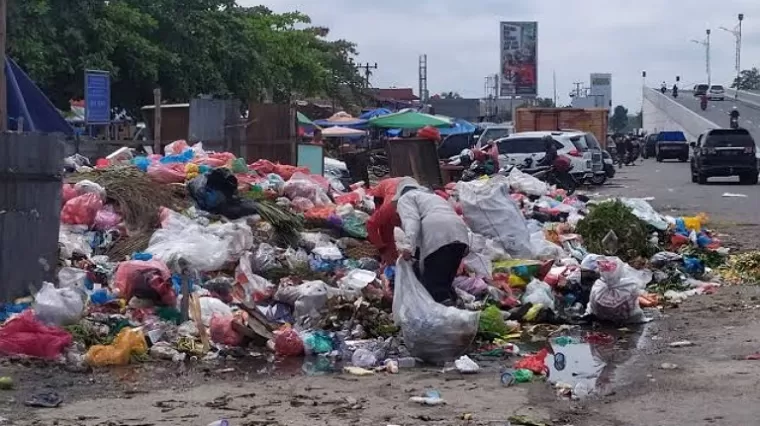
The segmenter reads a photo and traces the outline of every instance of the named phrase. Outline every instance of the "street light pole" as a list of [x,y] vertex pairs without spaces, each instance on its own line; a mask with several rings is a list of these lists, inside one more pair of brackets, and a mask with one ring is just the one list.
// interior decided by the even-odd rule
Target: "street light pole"
[[706,39],[702,41],[693,39],[691,41],[694,43],[701,45],[705,48],[705,63],[706,69],[707,81],[708,87],[711,83],[711,74],[710,51],[710,40],[711,30],[707,28],[706,33]]
[[741,80],[741,58],[742,36],[742,22],[744,18],[744,14],[740,13],[738,16],[738,25],[732,30],[725,27],[720,27],[720,29],[730,33],[735,36],[736,42],[735,61],[736,77],[736,86],[735,97],[738,98],[738,93]]

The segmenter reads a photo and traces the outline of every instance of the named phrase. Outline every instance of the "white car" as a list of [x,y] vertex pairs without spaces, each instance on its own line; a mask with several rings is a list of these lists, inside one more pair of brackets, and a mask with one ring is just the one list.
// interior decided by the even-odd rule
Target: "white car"
[[707,95],[709,100],[721,101],[725,100],[725,88],[721,85],[713,85],[709,89]]
[[[523,165],[529,157],[534,167],[544,156],[545,152],[543,138],[548,135],[554,140],[558,153],[570,159],[573,167],[571,172],[580,181],[593,178],[596,172],[603,173],[603,162],[601,150],[589,150],[586,138],[593,137],[590,133],[575,131],[534,131],[528,132],[515,133],[505,138],[497,140],[501,167],[509,165]],[[597,167],[592,167],[592,162],[597,162]]]
[[514,126],[510,124],[496,124],[492,125],[489,125],[478,138],[475,144],[475,148],[479,149],[483,147],[488,141],[492,140],[496,140],[504,138],[514,133]]

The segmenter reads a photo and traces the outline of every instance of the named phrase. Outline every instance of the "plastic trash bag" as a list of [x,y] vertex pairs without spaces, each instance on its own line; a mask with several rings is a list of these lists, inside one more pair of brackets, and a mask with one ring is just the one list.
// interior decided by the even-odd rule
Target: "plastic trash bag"
[[158,164],[152,164],[148,166],[147,174],[154,182],[163,184],[180,183],[184,183],[186,179],[185,165],[181,163],[167,164],[160,163]]
[[326,354],[333,351],[333,340],[328,333],[320,330],[304,333],[302,337],[303,338],[305,353],[306,355],[321,354]]
[[87,296],[83,291],[73,287],[57,288],[52,283],[46,282],[35,296],[35,301],[33,307],[36,315],[40,321],[49,325],[64,326],[76,324],[82,318],[85,307],[85,303]]
[[61,222],[65,224],[76,225],[85,225],[89,227],[93,225],[98,211],[103,207],[103,201],[99,194],[92,193],[87,193],[73,198],[65,203],[61,212]]
[[291,200],[297,197],[305,198],[313,202],[316,207],[332,204],[328,196],[319,184],[311,179],[309,176],[303,173],[297,172],[285,183],[283,190],[283,194]]
[[530,241],[533,251],[533,258],[543,260],[549,260],[565,258],[568,255],[561,246],[547,240],[543,231],[531,233]]
[[[600,256],[595,259],[595,263],[601,278],[595,282],[592,288],[586,314],[594,314],[598,319],[620,323],[636,323],[643,322],[645,318],[639,304],[639,296],[641,292],[642,275],[630,273],[626,274],[626,264],[617,257],[606,257]],[[587,263],[585,258],[583,263]]]
[[170,143],[164,147],[164,154],[168,156],[171,155],[177,155],[182,153],[189,148],[188,143],[184,140],[177,140]]
[[304,343],[300,335],[294,330],[291,328],[278,333],[275,337],[274,342],[274,346],[276,354],[282,356],[301,356],[304,352]]
[[515,167],[510,172],[507,178],[508,184],[513,190],[530,195],[539,196],[546,195],[549,191],[549,185],[542,181],[522,171]]
[[270,270],[279,266],[277,259],[275,248],[271,245],[267,243],[261,243],[257,249],[255,254],[253,257],[253,270],[257,272],[265,272]]
[[79,195],[76,190],[75,190],[73,185],[69,184],[63,184],[62,189],[62,205],[63,205],[68,201],[73,198]]
[[64,267],[59,270],[57,275],[60,288],[67,288],[67,287],[84,289],[88,273],[82,269],[70,267]]
[[122,220],[122,216],[114,210],[113,206],[106,205],[96,213],[93,228],[96,230],[105,231],[116,228],[120,224]]
[[250,252],[246,252],[241,257],[235,273],[236,284],[235,289],[235,295],[237,299],[246,302],[259,302],[271,298],[275,290],[275,286],[269,281],[253,272],[254,254]]
[[[133,297],[150,296],[152,288],[151,284],[155,282],[164,283],[168,288],[166,291],[171,288],[170,280],[171,274],[165,263],[159,260],[153,259],[147,261],[135,260],[131,260],[119,263],[114,275],[114,285],[120,297],[128,301]],[[172,302],[170,295],[166,295],[167,302]],[[165,303],[172,306],[175,303]]]
[[[197,224],[183,229],[159,229],[153,235],[145,252],[150,253],[156,258],[161,260],[168,264],[173,264],[181,259],[187,262],[191,268],[201,272],[216,271],[222,269],[227,262],[235,260],[235,253],[243,244],[232,244],[231,238],[234,238],[234,233],[227,235],[224,228],[220,229],[215,227],[204,227]],[[223,224],[227,225],[234,226],[237,224]],[[250,227],[247,232],[250,234]],[[223,236],[228,235],[229,239]]]
[[209,326],[214,315],[225,317],[233,315],[232,309],[222,301],[213,297],[200,297],[199,301],[201,313],[201,320],[205,326]]
[[59,232],[59,241],[60,257],[64,259],[71,259],[74,254],[80,254],[89,257],[93,251],[88,239],[84,234],[75,232],[62,226]]
[[227,315],[213,314],[210,320],[210,336],[212,341],[216,343],[232,346],[238,346],[242,343],[244,339],[238,332],[234,330],[232,324],[235,319],[235,317],[231,315]]
[[118,334],[111,345],[95,345],[90,348],[85,356],[85,361],[88,365],[97,367],[101,366],[120,365],[125,365],[129,364],[132,355],[143,355],[148,351],[147,344],[143,332],[138,328],[124,328]]
[[473,341],[478,329],[480,313],[461,310],[436,303],[421,283],[416,279],[411,262],[399,259],[396,266],[395,287],[393,302],[393,313],[395,324],[401,328],[405,344],[412,355],[428,362],[437,363],[453,360],[464,353]]
[[106,190],[100,185],[96,183],[89,180],[82,180],[74,185],[74,189],[75,189],[78,195],[91,194],[95,194],[99,196],[104,202],[106,198]]
[[374,367],[377,363],[377,359],[375,355],[372,351],[363,348],[359,348],[352,354],[351,363],[352,365],[357,367],[369,369]]
[[651,226],[661,231],[667,230],[669,225],[667,220],[661,215],[646,201],[642,199],[621,198],[620,201],[633,210],[632,213],[640,219],[647,223]]
[[527,286],[523,295],[522,300],[523,304],[531,303],[535,305],[539,304],[552,310],[555,310],[555,302],[551,287],[544,282],[534,278]]
[[508,254],[518,257],[531,257],[533,253],[529,233],[524,216],[515,202],[510,196],[508,182],[504,176],[496,176],[484,182],[459,182],[456,186],[462,206],[465,221],[473,232],[496,239]]
[[0,354],[9,355],[23,355],[47,359],[55,359],[61,355],[66,347],[72,344],[72,336],[61,328],[46,325],[36,318],[32,310],[27,310],[6,322],[0,329]]
[[484,294],[488,291],[488,285],[482,278],[478,277],[464,277],[460,276],[455,278],[453,284],[454,287],[474,296],[478,297]]
[[318,318],[320,312],[326,305],[328,298],[328,290],[327,285],[322,281],[308,281],[296,286],[285,287],[281,286],[274,295],[274,300],[294,306],[293,316],[298,320],[305,320],[311,318]]

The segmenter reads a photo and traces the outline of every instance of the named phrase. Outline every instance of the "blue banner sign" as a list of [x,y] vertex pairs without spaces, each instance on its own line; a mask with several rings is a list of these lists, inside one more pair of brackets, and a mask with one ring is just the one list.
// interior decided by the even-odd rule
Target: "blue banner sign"
[[111,96],[110,75],[107,71],[89,70],[85,70],[85,120],[87,125],[106,125],[110,123],[111,119]]

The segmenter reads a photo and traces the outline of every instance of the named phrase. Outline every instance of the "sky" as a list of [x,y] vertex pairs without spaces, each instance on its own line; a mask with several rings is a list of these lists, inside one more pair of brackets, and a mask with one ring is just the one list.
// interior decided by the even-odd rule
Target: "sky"
[[485,76],[497,73],[499,68],[499,22],[504,21],[538,21],[538,55],[539,97],[553,97],[552,72],[556,72],[558,103],[567,105],[574,81],[589,84],[589,73],[611,72],[613,105],[622,104],[633,112],[639,109],[641,102],[642,69],[647,71],[647,84],[658,87],[663,80],[672,85],[679,74],[682,88],[706,81],[705,48],[689,40],[704,40],[707,27],[712,29],[711,45],[712,83],[730,85],[735,74],[735,37],[719,27],[734,29],[738,13],[744,13],[742,53],[742,69],[760,65],[760,0],[627,0],[299,0],[238,0],[239,4],[248,6],[263,4],[276,12],[299,11],[311,16],[313,24],[330,28],[330,38],[341,38],[357,43],[359,63],[379,64],[371,79],[373,87],[411,87],[418,93],[418,71],[419,55],[428,54],[428,89],[431,94],[454,91],[465,97],[484,97]]

